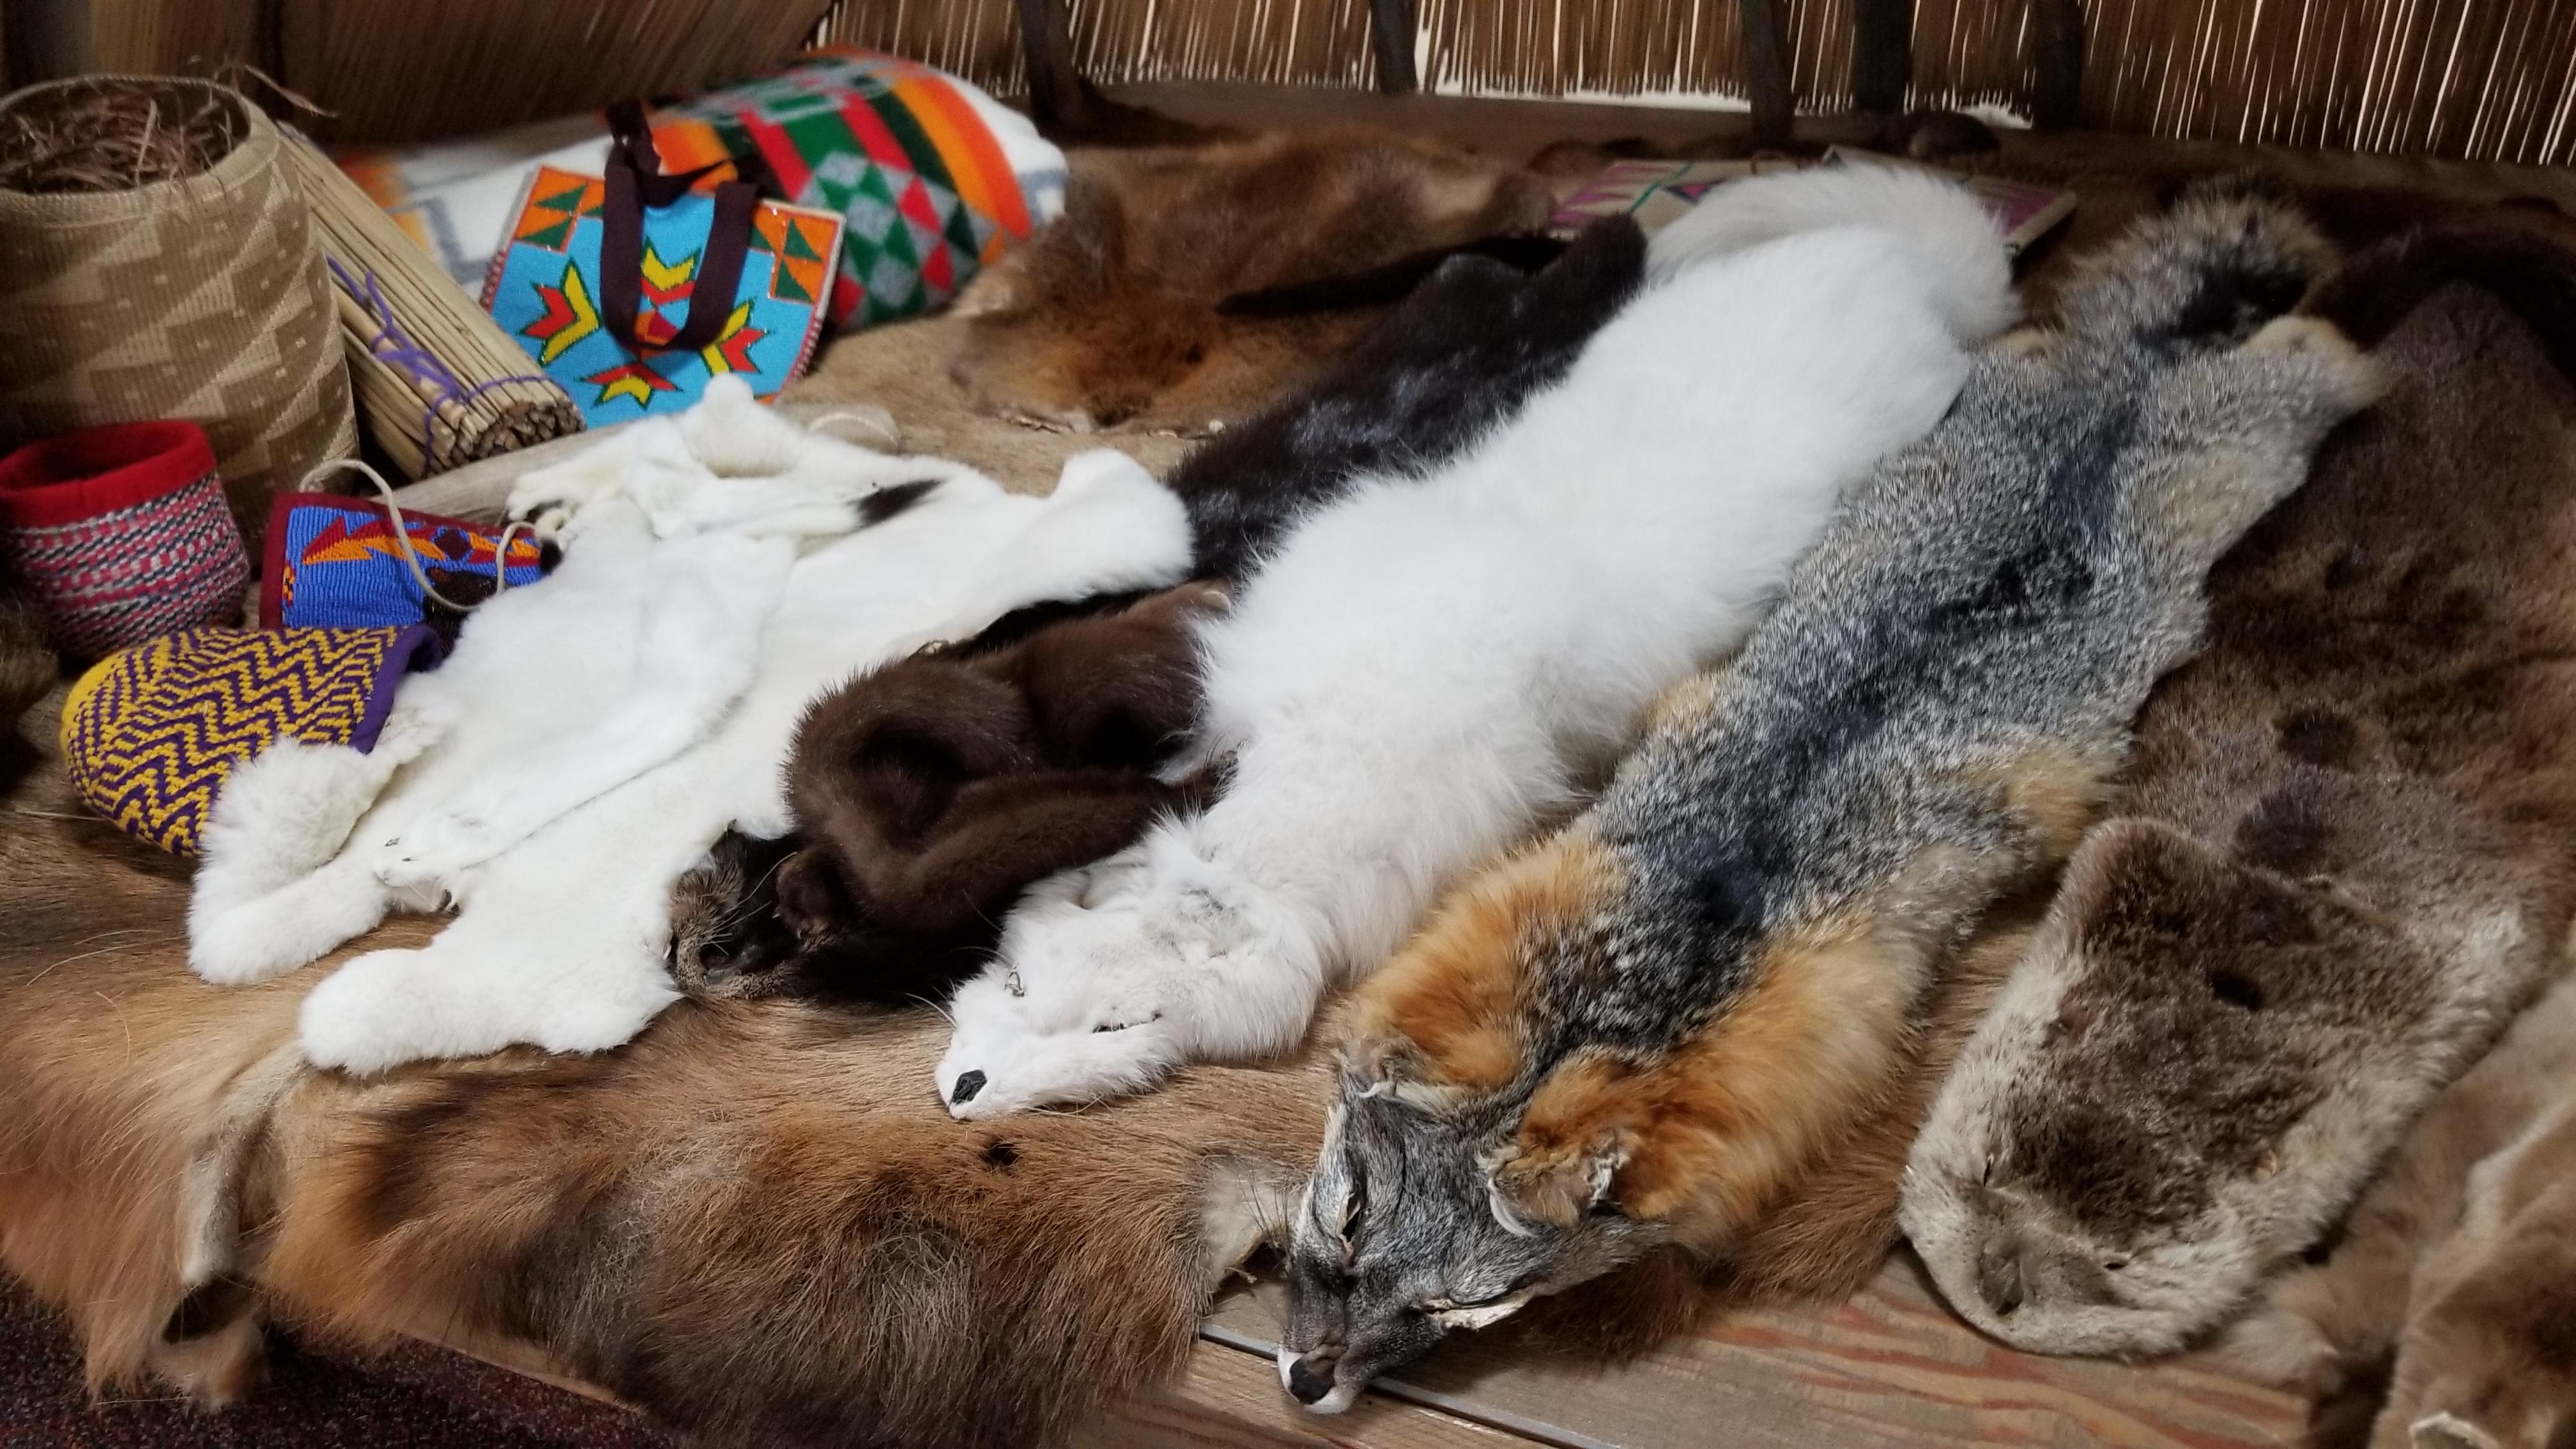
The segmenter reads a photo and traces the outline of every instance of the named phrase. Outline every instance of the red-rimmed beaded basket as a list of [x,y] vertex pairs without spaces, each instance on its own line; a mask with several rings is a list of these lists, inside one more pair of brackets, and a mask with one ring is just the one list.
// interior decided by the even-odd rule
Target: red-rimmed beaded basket
[[0,559],[41,611],[56,648],[76,657],[93,658],[158,635],[237,618],[250,573],[245,547],[229,510],[208,437],[192,422],[164,421],[89,428],[32,443],[0,461]]

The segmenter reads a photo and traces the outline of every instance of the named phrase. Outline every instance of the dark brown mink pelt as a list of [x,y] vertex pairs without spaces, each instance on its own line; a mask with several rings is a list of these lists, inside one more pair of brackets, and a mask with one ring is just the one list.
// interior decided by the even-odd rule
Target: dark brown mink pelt
[[1031,881],[1123,848],[1160,813],[1189,801],[1189,787],[1158,776],[1185,740],[1199,703],[1194,624],[1225,606],[1222,587],[1196,582],[1154,594],[1114,612],[1060,620],[1001,647],[922,653],[878,669],[809,708],[788,763],[788,793],[799,835],[770,844],[729,833],[709,864],[682,883],[673,968],[692,995],[817,995],[890,1002],[932,997],[986,958],[1010,904]]

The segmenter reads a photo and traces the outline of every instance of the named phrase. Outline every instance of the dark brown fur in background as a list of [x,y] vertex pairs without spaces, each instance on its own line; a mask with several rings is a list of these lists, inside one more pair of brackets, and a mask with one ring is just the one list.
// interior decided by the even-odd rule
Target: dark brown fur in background
[[1219,310],[1228,297],[1361,274],[1419,255],[1545,228],[1556,194],[1546,178],[1432,141],[1380,131],[1338,127],[1183,148],[1074,151],[1065,214],[971,282],[954,309],[968,323],[950,371],[976,411],[1076,431],[1115,428],[1195,433],[1245,417],[1318,370],[1375,319],[1372,310],[1340,310],[1290,317],[1228,315]]
[[[2312,1397],[2315,1449],[2545,1449],[2576,1437],[2576,1375],[2568,1333],[2576,1318],[2576,1064],[2576,982],[2563,978],[2412,1124],[2333,1237],[2269,1285],[2255,1310],[2224,1333],[2221,1349],[2242,1366]],[[2364,341],[2394,331],[2433,290],[2456,283],[2480,289],[2529,328],[2520,338],[2471,322],[2452,333],[2461,360],[2444,370],[2507,431],[2533,429],[2544,410],[2484,375],[2536,343],[2561,376],[2552,393],[2562,417],[2576,376],[2576,226],[2528,213],[2514,226],[2444,225],[2395,241],[2316,301]],[[2484,777],[2500,808],[2532,828],[2564,834],[2568,809],[2558,801],[2569,768],[2550,747],[2567,729],[2564,713],[2531,714],[2517,742],[2493,745]],[[2538,544],[2530,565],[2540,578],[2564,584],[2566,553],[2526,512],[2565,511],[2576,473],[2562,458],[2499,486],[2514,503],[2482,508],[2491,538]],[[2454,704],[2497,701],[2509,674],[2454,646]],[[2534,662],[2553,656],[2534,647],[2548,631],[2524,626],[2498,642]],[[2422,742],[2476,737],[2476,729],[2451,720],[2414,732]],[[2570,606],[2555,595],[2533,602],[2543,619]]]

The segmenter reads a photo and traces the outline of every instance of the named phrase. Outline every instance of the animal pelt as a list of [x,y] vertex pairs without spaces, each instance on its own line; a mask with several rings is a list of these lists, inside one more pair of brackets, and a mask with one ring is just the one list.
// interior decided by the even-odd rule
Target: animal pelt
[[[1007,1125],[954,1123],[918,1087],[945,1029],[928,1010],[853,1018],[795,1001],[674,1005],[626,1049],[583,1058],[518,1051],[361,1079],[312,1073],[260,1109],[244,1087],[279,1046],[293,1049],[297,1001],[324,965],[253,987],[214,989],[186,971],[180,930],[187,883],[168,860],[63,811],[59,781],[10,805],[46,811],[0,841],[0,1093],[0,1262],[73,1316],[100,1388],[160,1381],[218,1401],[256,1383],[264,1318],[359,1349],[404,1334],[598,1384],[655,1417],[724,1444],[1044,1445],[1091,1407],[1139,1391],[1177,1369],[1221,1268],[1261,1230],[1277,1234],[1321,1133],[1328,1064],[1319,1050],[1271,1071],[1193,1070],[1153,1095],[1075,1115],[1035,1114]],[[1703,1296],[1687,1265],[1660,1261],[1515,1321],[1532,1353],[1634,1349],[1689,1317]],[[226,1131],[240,1140],[231,1254],[192,1292],[182,1266],[209,1223],[183,1209],[183,1187]],[[1748,1273],[1783,1286],[1827,1260],[1878,1265],[1880,1240],[1865,1225],[1855,1243],[1830,1251],[1812,1231]],[[426,940],[426,922],[381,929],[359,949]]]
[[[2173,1349],[2237,1312],[2265,1275],[2327,1235],[2412,1117],[2484,1048],[2559,959],[2576,903],[2569,839],[2576,826],[2576,606],[2564,561],[2576,541],[2576,391],[2549,356],[2568,347],[2576,254],[2492,229],[2405,238],[2359,255],[2315,305],[2387,340],[2374,352],[2395,382],[2386,399],[2331,440],[2308,487],[2216,570],[2209,651],[2160,690],[2143,718],[2137,756],[2106,818],[2078,850],[2039,941],[1947,1085],[1914,1155],[1904,1225],[1951,1305],[1980,1327],[2025,1348],[2139,1354]],[[2417,304],[2390,328],[2389,301]]]
[[[1154,776],[1195,718],[1201,694],[1186,613],[1160,607],[1116,622],[1016,616],[995,627],[1011,637],[992,658],[919,659],[866,674],[815,703],[790,774],[794,835],[772,842],[733,832],[676,887],[673,968],[685,991],[734,996],[829,985],[897,999],[944,984],[986,953],[996,923],[1025,885],[1131,844],[1151,815],[1198,797]],[[1516,411],[1529,394],[1560,379],[1585,341],[1635,292],[1644,274],[1645,240],[1623,217],[1593,226],[1534,278],[1477,257],[1451,260],[1315,383],[1195,449],[1165,480],[1189,513],[1195,572],[1203,579],[1239,582],[1297,520],[1369,475],[1439,466]],[[1068,740],[1028,756],[1030,702],[1056,697],[1115,704],[1131,735],[1076,777],[1063,773]],[[996,738],[970,726],[969,692],[1019,722]],[[1019,844],[995,851],[998,830]]]
[[0,566],[0,789],[16,776],[32,756],[19,736],[21,717],[58,682],[61,665],[47,638],[42,619],[32,600],[4,568]]
[[2576,1392],[2562,1338],[2576,1276],[2567,1241],[2576,1210],[2568,1195],[2576,1170],[2576,981],[2562,978],[2416,1120],[2324,1250],[2273,1279],[2254,1310],[2224,1330],[2215,1347],[2226,1360],[2312,1398],[2318,1449],[2409,1449],[2546,1449],[2576,1413]]
[[1159,775],[1184,742],[1199,702],[1194,624],[1224,606],[1221,589],[1196,583],[1152,595],[1116,612],[1068,619],[996,650],[927,652],[882,667],[811,705],[799,726],[787,766],[787,801],[802,845],[763,865],[763,851],[744,843],[679,887],[719,892],[707,873],[753,888],[734,912],[681,912],[674,925],[673,972],[694,995],[824,994],[882,1001],[933,999],[988,957],[1002,917],[1027,883],[1126,847],[1156,816],[1191,804],[1194,792]]
[[1531,395],[1560,381],[1586,343],[1635,295],[1644,278],[1647,244],[1633,220],[1615,217],[1592,225],[1534,276],[1478,255],[1448,260],[1317,379],[1195,448],[1164,480],[1189,511],[1197,576],[1241,584],[1292,525],[1366,477],[1435,470],[1517,413]]
[[1287,319],[1220,315],[1219,305],[1233,295],[1363,272],[1409,256],[1547,226],[1555,192],[1543,177],[1427,139],[1358,127],[1275,133],[1207,146],[1073,154],[1064,214],[971,282],[955,305],[968,325],[950,365],[951,375],[977,412],[1079,431],[1110,428],[1200,432],[1243,419],[1329,360],[1372,320],[1362,311]]
[[[298,1001],[323,968],[225,990],[189,975],[178,933],[185,886],[129,864],[110,827],[70,823],[2,837],[0,1091],[0,1259],[75,1320],[100,1386],[157,1378],[220,1402],[256,1382],[262,1318],[274,1315],[360,1348],[405,1334],[586,1380],[709,1442],[750,1445],[1051,1443],[1077,1413],[1176,1369],[1217,1280],[1275,1218],[1321,1122],[1318,1083],[1310,1072],[1209,1071],[1111,1113],[1043,1117],[1001,1132],[955,1123],[919,1089],[942,1035],[931,1012],[853,1018],[792,1003],[678,1005],[624,1051],[577,1058],[520,1051],[363,1079],[309,1072],[255,1116],[226,1105],[261,1062],[295,1040]],[[182,1262],[198,1231],[181,1192],[204,1145],[227,1125],[244,1134],[235,1252],[204,1292],[186,1288]],[[363,944],[418,942],[427,933],[407,922]]]
[[[1425,477],[1374,477],[1303,523],[1241,591],[1234,612],[1206,627],[1208,702],[1196,757],[1228,759],[1225,794],[1207,810],[1159,824],[1135,848],[1035,887],[1006,923],[1000,960],[960,990],[938,1087],[962,1117],[1137,1089],[1184,1060],[1257,1058],[1295,1045],[1329,984],[1372,969],[1405,938],[1436,891],[1550,816],[1568,810],[1607,766],[1656,692],[1739,645],[1849,484],[1937,422],[1969,367],[1966,344],[2006,324],[2013,310],[2006,259],[1983,213],[1954,186],[1913,172],[1869,169],[1763,178],[1729,187],[1655,240],[1689,260],[1598,332],[1564,380],[1450,465]],[[1803,222],[1786,236],[1738,224],[1746,211]],[[1700,232],[1745,233],[1740,250],[1712,246]]]
[[212,814],[191,917],[192,963],[212,981],[253,981],[311,960],[401,907],[462,907],[431,946],[362,955],[315,988],[302,1010],[302,1043],[315,1063],[369,1072],[423,1056],[470,1055],[517,1043],[593,1051],[623,1042],[676,996],[666,970],[671,886],[732,821],[783,834],[782,764],[803,704],[832,681],[924,640],[967,638],[1010,610],[1040,600],[1169,583],[1187,571],[1186,525],[1178,502],[1128,459],[1106,451],[1077,456],[1050,498],[1016,496],[955,463],[880,455],[803,432],[755,405],[736,383],[676,423],[641,424],[567,464],[525,478],[512,506],[545,514],[574,509],[565,562],[541,585],[500,595],[478,611],[441,670],[407,680],[373,753],[280,742],[233,773]]
[[1281,1373],[1299,1400],[1330,1411],[1455,1327],[1480,1327],[1663,1244],[1721,1256],[1764,1216],[1803,1166],[1900,1090],[1907,1042],[1943,954],[2004,894],[2042,881],[2080,837],[2150,686],[2197,644],[2206,568],[2299,480],[2319,439],[2370,396],[2370,371],[2327,324],[2278,318],[2327,264],[2326,250],[2295,212],[2214,190],[2139,228],[2067,300],[2059,325],[1987,348],[1939,428],[1889,459],[1845,505],[1736,662],[1673,690],[1597,805],[1553,837],[1462,887],[1358,1000],[1331,1127],[1295,1228]]

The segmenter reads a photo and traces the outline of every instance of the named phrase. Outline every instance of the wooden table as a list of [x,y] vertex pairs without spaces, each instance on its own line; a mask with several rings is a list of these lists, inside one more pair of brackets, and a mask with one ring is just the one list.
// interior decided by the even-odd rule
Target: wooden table
[[1506,1357],[1465,1335],[1334,1418],[1303,1413],[1282,1390],[1273,1357],[1281,1291],[1275,1283],[1254,1284],[1224,1298],[1204,1326],[1184,1380],[1166,1393],[1122,1407],[1084,1435],[1086,1446],[1347,1445],[1389,1449],[1436,1445],[1550,1445],[1573,1449],[1916,1449],[1920,1446],[2135,1446],[2139,1449],[2221,1449],[2301,1443],[2304,1405],[2190,1358],[2146,1366],[2035,1357],[1999,1346],[1967,1329],[1938,1304],[1911,1258],[1897,1257],[1870,1288],[1842,1306],[1744,1312],[1667,1344],[1634,1363],[1611,1370]]

